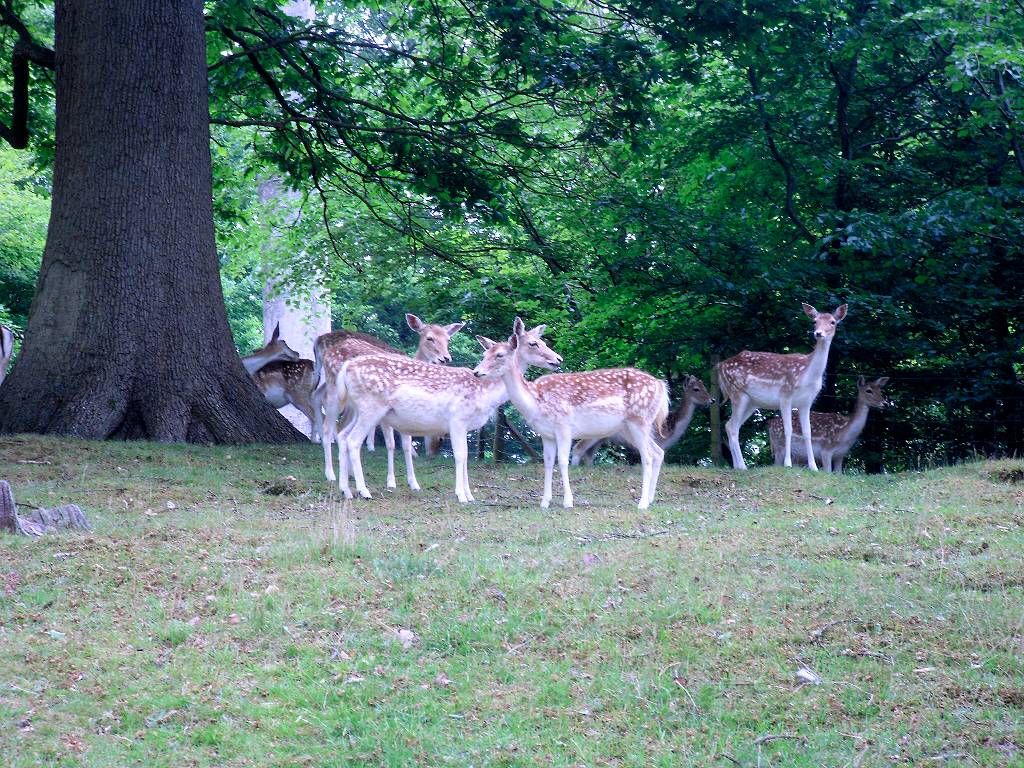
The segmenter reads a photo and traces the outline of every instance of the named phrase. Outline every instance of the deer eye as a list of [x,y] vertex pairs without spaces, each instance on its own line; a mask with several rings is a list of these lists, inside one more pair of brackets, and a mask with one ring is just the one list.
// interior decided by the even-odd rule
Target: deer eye
[[529,342],[529,346],[534,347],[538,347],[538,342],[534,341]]
[[500,359],[504,358],[504,354],[496,354],[496,357]]
[[832,326],[836,325],[836,320],[832,320],[831,323]]

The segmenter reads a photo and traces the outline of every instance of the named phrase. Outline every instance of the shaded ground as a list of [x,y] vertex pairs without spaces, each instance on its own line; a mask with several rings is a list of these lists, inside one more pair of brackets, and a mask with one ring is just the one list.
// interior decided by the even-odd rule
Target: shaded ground
[[[666,466],[655,507],[638,512],[639,467],[573,468],[578,508],[539,510],[541,467],[470,464],[471,481],[480,503],[461,507],[454,498],[451,460],[420,460],[421,494],[399,491],[346,508],[323,481],[317,446],[232,448],[0,438],[0,476],[11,481],[18,501],[42,506],[77,501],[95,524],[94,533],[33,540],[0,537],[0,763],[6,766],[505,765],[1013,765],[1024,760],[1024,483],[1013,482],[1021,462],[981,463],[918,474],[835,477],[767,467],[750,473]],[[383,486],[379,453],[366,467],[371,489]]]

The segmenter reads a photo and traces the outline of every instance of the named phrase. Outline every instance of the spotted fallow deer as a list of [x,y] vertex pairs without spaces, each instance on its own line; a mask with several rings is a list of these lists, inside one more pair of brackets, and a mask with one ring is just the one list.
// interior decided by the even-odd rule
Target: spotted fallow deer
[[320,442],[322,430],[322,408],[316,388],[313,360],[300,359],[295,361],[277,361],[271,362],[257,370],[252,376],[258,387],[273,407],[280,408],[291,405],[298,409],[310,420],[311,426],[310,438],[313,443]]
[[[329,450],[330,444],[338,432],[337,419],[341,412],[331,413],[329,403],[338,401],[327,394],[336,387],[336,376],[345,362],[367,354],[389,354],[408,359],[407,355],[371,335],[342,329],[321,335],[314,343],[314,380],[318,382],[316,393],[317,401],[324,404],[328,434],[324,436],[325,450]],[[413,359],[427,363],[444,365],[452,361],[448,341],[466,324],[462,322],[445,325],[427,324],[414,314],[408,313],[405,317],[408,326],[419,335],[419,342]],[[393,428],[382,423],[382,431],[387,452],[387,488],[396,488],[394,469],[395,444]],[[367,447],[372,451],[374,447],[374,427],[366,435]]]
[[[854,409],[849,415],[834,413],[812,412],[810,418],[814,458],[821,462],[823,470],[841,473],[845,457],[858,439],[864,428],[870,407],[883,408],[889,404],[883,393],[883,388],[890,378],[884,376],[868,383],[862,375],[858,381],[858,395]],[[784,429],[781,417],[773,417],[768,426],[775,465],[782,465],[784,457]],[[795,435],[797,441],[792,444],[793,458],[798,461],[804,457],[804,445],[799,428]]]
[[322,429],[321,409],[315,390],[316,381],[313,377],[313,361],[300,358],[299,353],[289,347],[279,334],[279,325],[276,325],[268,344],[260,350],[242,358],[243,365],[263,394],[273,407],[278,408],[293,405],[309,419],[311,424],[310,440],[319,442]]
[[[654,438],[665,453],[677,443],[686,432],[697,406],[710,405],[715,401],[707,391],[703,383],[693,375],[684,377],[683,386],[683,402],[677,409],[671,412],[666,420],[666,425],[669,430],[666,435],[655,433]],[[579,440],[574,447],[571,461],[573,465],[585,464],[592,465],[596,454],[603,441],[599,439]],[[629,444],[628,438],[620,433],[610,437],[612,441]]]
[[13,354],[14,340],[14,335],[10,328],[0,325],[0,384],[2,384],[6,376],[7,367]]
[[507,344],[496,345],[487,350],[482,361],[473,371],[479,378],[501,378],[507,388],[510,399],[543,442],[545,471],[542,507],[547,509],[552,497],[552,475],[557,453],[563,488],[563,504],[567,509],[574,505],[568,475],[569,457],[573,438],[606,438],[621,432],[640,452],[643,471],[639,508],[646,509],[653,500],[664,452],[653,438],[655,427],[660,432],[668,413],[668,396],[665,382],[634,368],[608,369],[543,376],[533,382],[525,381],[520,356],[526,352],[525,339],[515,332]]
[[792,424],[792,410],[797,409],[809,469],[817,470],[811,446],[810,408],[821,388],[829,350],[838,325],[846,316],[848,306],[843,304],[832,313],[820,313],[812,306],[805,303],[802,310],[814,321],[815,348],[810,354],[782,354],[744,351],[719,363],[717,370],[725,401],[732,400],[732,412],[726,426],[734,468],[746,469],[739,442],[740,427],[757,408],[780,410],[784,432],[784,466],[791,466]]
[[[505,386],[499,379],[481,380],[468,369],[437,366],[390,355],[366,355],[344,363],[336,377],[334,386],[324,400],[328,414],[347,405],[353,411],[353,418],[337,437],[339,456],[338,483],[346,498],[352,498],[348,480],[350,465],[359,495],[371,498],[364,480],[361,463],[361,446],[368,431],[380,422],[402,432],[409,485],[415,490],[419,489],[413,470],[410,434],[437,435],[449,433],[456,465],[455,490],[460,503],[473,501],[468,476],[468,431],[480,428],[509,397]],[[529,364],[554,370],[561,366],[562,358],[545,344],[541,337],[545,329],[543,325],[527,331],[518,317],[515,324],[524,349],[517,362],[523,371]],[[324,437],[325,475],[334,481],[330,442]],[[486,351],[503,345],[478,335],[477,340]]]

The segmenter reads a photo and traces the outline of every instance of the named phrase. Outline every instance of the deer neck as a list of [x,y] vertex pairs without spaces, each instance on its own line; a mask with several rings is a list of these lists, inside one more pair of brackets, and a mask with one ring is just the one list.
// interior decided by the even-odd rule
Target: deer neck
[[828,355],[831,342],[831,338],[817,339],[814,350],[809,354],[805,371],[804,381],[808,383],[816,381],[820,382],[827,366]]
[[664,450],[668,450],[678,442],[686,431],[694,413],[696,405],[694,401],[687,394],[684,399],[684,404],[677,412],[677,417],[672,430],[669,435],[664,438],[657,440]]
[[844,441],[856,440],[865,427],[870,407],[862,396],[858,396],[855,406],[849,417],[849,421],[843,433],[842,437]]
[[507,398],[511,400],[524,419],[528,421],[535,417],[540,408],[535,395],[524,375],[525,367],[517,351],[514,358],[514,364],[504,371],[501,378],[507,393]]

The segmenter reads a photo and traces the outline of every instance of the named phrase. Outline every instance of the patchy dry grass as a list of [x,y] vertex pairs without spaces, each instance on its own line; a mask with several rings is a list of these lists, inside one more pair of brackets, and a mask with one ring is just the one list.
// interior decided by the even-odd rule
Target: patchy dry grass
[[[667,466],[655,507],[637,512],[638,468],[599,467],[576,470],[577,509],[539,510],[540,467],[471,465],[471,479],[481,504],[457,505],[450,460],[420,461],[421,494],[401,490],[347,508],[325,486],[316,446],[221,448],[0,438],[0,476],[12,481],[17,500],[41,506],[75,500],[96,524],[94,533],[34,540],[0,537],[0,764],[113,766],[570,765],[1020,765],[1024,760],[1024,491],[1020,462],[977,464],[916,474],[836,477],[770,468],[744,473]],[[382,486],[382,469],[375,459],[367,467],[372,488]]]

